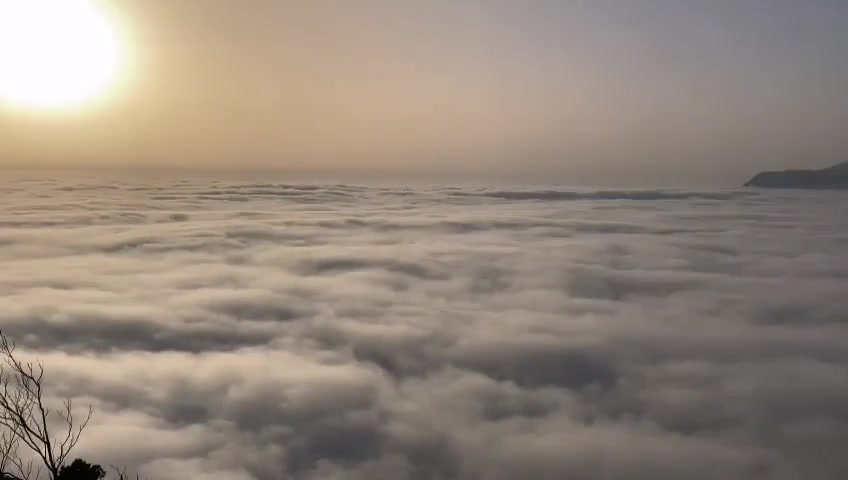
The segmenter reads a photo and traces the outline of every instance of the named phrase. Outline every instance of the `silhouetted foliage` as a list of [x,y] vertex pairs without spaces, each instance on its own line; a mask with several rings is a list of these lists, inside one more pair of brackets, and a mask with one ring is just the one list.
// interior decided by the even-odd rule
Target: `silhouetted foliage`
[[99,465],[93,465],[81,459],[75,459],[70,465],[66,465],[61,468],[57,480],[100,480],[104,478],[107,472]]

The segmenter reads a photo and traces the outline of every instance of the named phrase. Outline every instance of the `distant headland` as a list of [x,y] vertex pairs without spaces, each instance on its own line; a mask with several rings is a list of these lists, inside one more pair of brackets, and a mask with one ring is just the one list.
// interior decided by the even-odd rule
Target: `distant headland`
[[848,189],[848,161],[820,170],[799,170],[767,171],[757,174],[747,182],[745,186],[768,188],[792,188],[815,189]]

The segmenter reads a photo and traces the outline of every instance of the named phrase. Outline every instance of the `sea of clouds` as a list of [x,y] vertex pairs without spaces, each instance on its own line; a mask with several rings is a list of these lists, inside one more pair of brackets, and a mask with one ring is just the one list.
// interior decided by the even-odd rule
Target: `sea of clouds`
[[555,188],[368,186],[243,181],[232,179],[67,179],[20,175],[0,182],[0,330],[18,341],[22,355],[37,355],[46,365],[51,397],[72,396],[80,408],[92,403],[96,412],[75,454],[99,463],[124,465],[152,479],[428,479],[653,480],[848,479],[848,238],[847,193],[754,191],[602,190]]

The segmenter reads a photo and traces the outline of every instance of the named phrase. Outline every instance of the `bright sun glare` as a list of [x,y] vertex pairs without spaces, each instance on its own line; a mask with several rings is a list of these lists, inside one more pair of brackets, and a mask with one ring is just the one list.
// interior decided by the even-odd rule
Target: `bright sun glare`
[[80,106],[105,95],[118,77],[122,61],[122,46],[116,30],[101,7],[93,0],[0,0],[0,101],[18,107],[37,109],[64,108]]

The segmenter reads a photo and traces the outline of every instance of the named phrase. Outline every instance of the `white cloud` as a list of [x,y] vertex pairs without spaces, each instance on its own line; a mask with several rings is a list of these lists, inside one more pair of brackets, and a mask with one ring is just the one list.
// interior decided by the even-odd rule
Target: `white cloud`
[[254,184],[199,181],[146,183],[48,182],[3,185],[5,202],[0,208],[0,328],[46,362],[51,392],[94,404],[97,412],[78,453],[94,462],[124,464],[154,478],[508,479],[513,478],[650,479],[843,478],[848,472],[841,450],[848,441],[848,306],[843,299],[848,271],[848,222],[839,210],[840,194],[784,194],[735,192],[533,190]]

